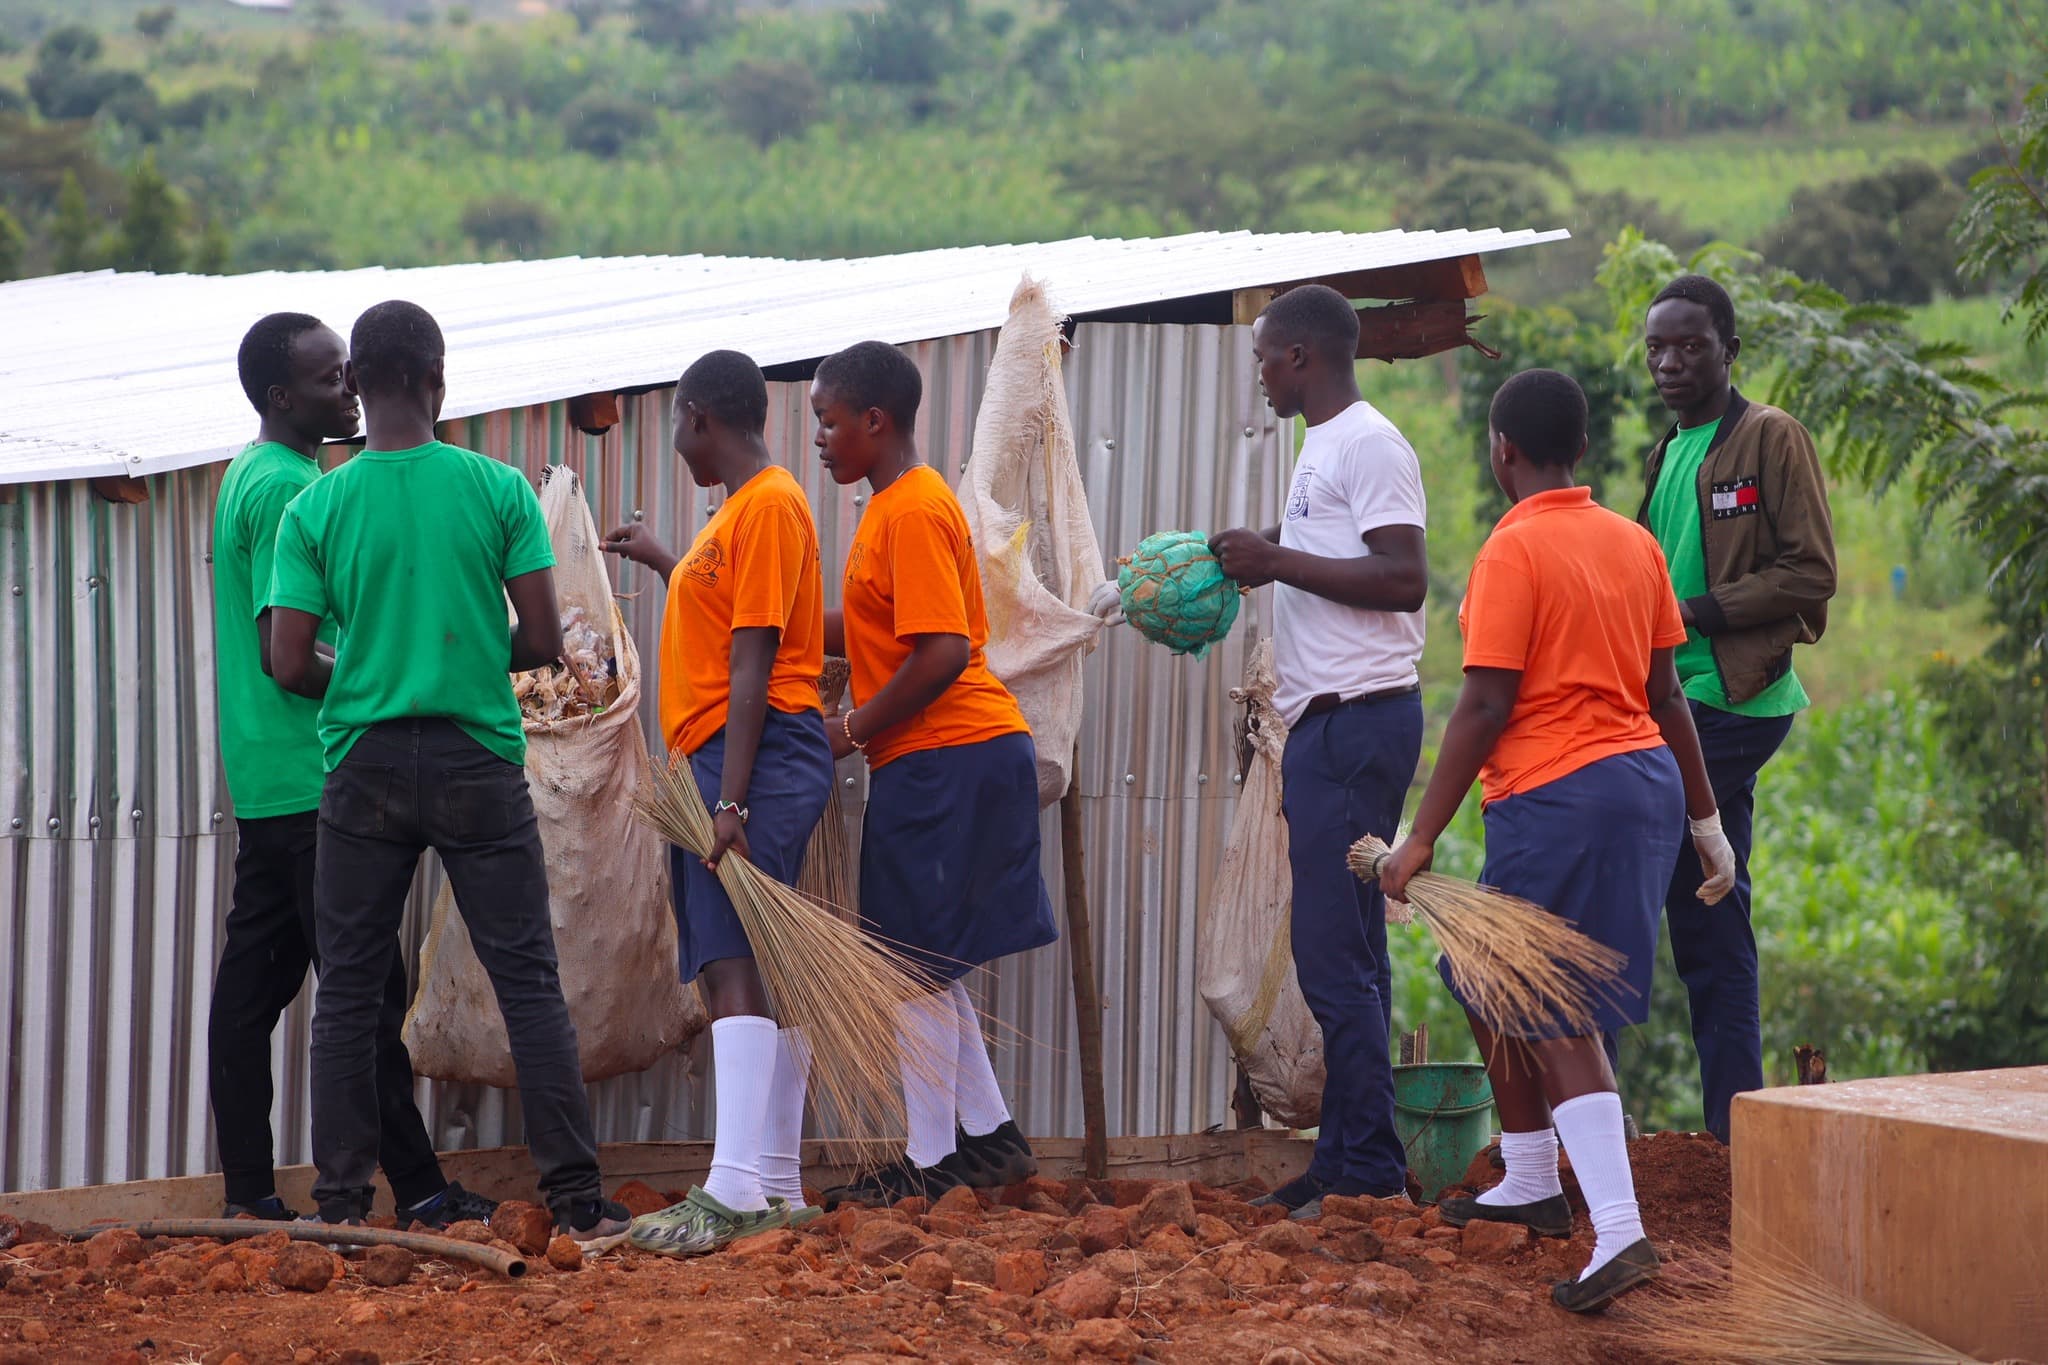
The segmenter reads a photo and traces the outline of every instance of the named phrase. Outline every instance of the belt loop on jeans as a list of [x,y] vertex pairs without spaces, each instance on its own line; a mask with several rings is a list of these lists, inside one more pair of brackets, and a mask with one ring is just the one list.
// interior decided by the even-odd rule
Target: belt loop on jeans
[[1345,706],[1375,704],[1412,695],[1420,691],[1419,683],[1403,687],[1370,692],[1347,698],[1337,693],[1320,694],[1310,700],[1303,709],[1301,716],[1303,720],[1329,713]]

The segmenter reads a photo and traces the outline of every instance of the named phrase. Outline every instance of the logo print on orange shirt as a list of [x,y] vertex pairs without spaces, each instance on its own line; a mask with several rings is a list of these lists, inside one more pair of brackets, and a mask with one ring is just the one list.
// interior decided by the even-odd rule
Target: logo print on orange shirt
[[683,567],[684,574],[691,579],[708,587],[718,587],[719,571],[726,565],[722,544],[718,539],[712,539],[693,551]]

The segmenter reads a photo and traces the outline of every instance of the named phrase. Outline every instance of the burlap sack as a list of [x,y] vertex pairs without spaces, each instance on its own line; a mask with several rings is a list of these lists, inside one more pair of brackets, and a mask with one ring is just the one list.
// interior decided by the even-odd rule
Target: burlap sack
[[1243,685],[1231,692],[1232,699],[1247,706],[1246,737],[1250,753],[1222,862],[1202,912],[1197,947],[1198,986],[1204,1000],[1221,1025],[1263,1111],[1291,1127],[1309,1127],[1318,1123],[1325,1068],[1320,1030],[1305,1003],[1296,978],[1290,946],[1291,879],[1287,823],[1282,812],[1281,762],[1287,727],[1272,705],[1275,679],[1270,638],[1258,641],[1247,662]]
[[1066,792],[1082,708],[1082,664],[1103,623],[1085,609],[1089,596],[1104,577],[1102,555],[1090,520],[1061,373],[1059,317],[1038,284],[1026,276],[1016,291],[995,351],[958,491],[978,556],[990,631],[986,654],[991,669],[1016,697],[1031,728],[1037,755],[1040,806],[1052,805]]

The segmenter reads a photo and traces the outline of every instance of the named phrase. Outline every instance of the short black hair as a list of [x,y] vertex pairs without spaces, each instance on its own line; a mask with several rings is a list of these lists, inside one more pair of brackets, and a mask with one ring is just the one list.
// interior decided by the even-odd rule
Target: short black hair
[[266,315],[251,326],[240,343],[237,359],[239,379],[245,394],[259,414],[268,414],[268,391],[274,386],[289,386],[291,379],[291,349],[298,336],[325,325],[317,318],[303,313],[278,312]]
[[1283,344],[1301,344],[1312,354],[1349,365],[1355,360],[1360,330],[1358,315],[1344,295],[1327,285],[1312,284],[1295,287],[1278,295],[1261,311],[1269,334],[1276,333]]
[[816,372],[816,383],[830,395],[861,411],[876,407],[888,415],[902,433],[912,433],[922,396],[922,378],[914,362],[897,347],[881,341],[864,341],[840,351],[821,361]]
[[1725,346],[1736,338],[1736,321],[1732,300],[1726,290],[1711,278],[1696,273],[1675,278],[1655,296],[1650,306],[1674,299],[1692,302],[1705,308],[1708,312],[1716,333]]
[[691,402],[728,427],[758,434],[764,430],[768,406],[767,383],[757,363],[746,354],[732,350],[715,350],[704,355],[687,367],[678,381],[676,398]]
[[1489,410],[1489,427],[1512,442],[1535,465],[1550,467],[1571,467],[1584,452],[1588,427],[1588,402],[1579,384],[1569,376],[1552,369],[1530,369],[1512,376],[1496,391]]
[[358,317],[352,329],[350,341],[351,358],[358,390],[382,390],[418,384],[431,363],[446,356],[443,335],[435,319],[419,305],[399,299],[376,304]]

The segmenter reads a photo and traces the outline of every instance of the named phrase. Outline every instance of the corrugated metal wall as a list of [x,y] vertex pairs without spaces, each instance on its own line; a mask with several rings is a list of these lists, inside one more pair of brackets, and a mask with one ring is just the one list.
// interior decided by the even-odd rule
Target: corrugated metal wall
[[[113,506],[76,483],[0,489],[0,892],[0,1018],[8,1064],[0,1099],[0,1187],[12,1190],[191,1173],[212,1167],[204,1069],[206,1001],[233,870],[232,820],[215,741],[209,522],[221,466],[152,478],[148,503]],[[1118,630],[1090,660],[1081,764],[1091,902],[1106,1003],[1106,1067],[1112,1133],[1196,1131],[1226,1118],[1229,1051],[1195,991],[1197,895],[1219,860],[1233,793],[1228,692],[1267,607],[1256,593],[1233,639],[1202,662],[1176,658]],[[1155,530],[1273,522],[1293,439],[1259,399],[1246,328],[1084,325],[1066,368],[1078,443],[1097,529],[1112,554]],[[533,472],[565,460],[583,474],[601,528],[641,514],[677,544],[701,525],[710,505],[668,448],[668,390],[622,400],[622,424],[599,439],[568,429],[564,404],[467,418],[444,433]],[[1068,960],[1063,945],[1004,962],[978,983],[999,1022],[998,1069],[1030,1133],[1078,1134],[1080,1109]],[[644,1073],[592,1087],[604,1141],[709,1136],[705,1089],[681,1054]],[[911,346],[928,381],[921,436],[927,457],[951,480],[966,457],[993,332]],[[862,500],[824,479],[812,457],[806,386],[771,385],[770,448],[803,479],[818,517],[831,594]],[[421,1096],[444,1149],[519,1140],[516,1098],[487,1088],[422,1083]],[[306,1160],[306,992],[273,1043],[280,1162]],[[651,662],[660,622],[662,585],[630,564],[619,575],[631,627]],[[427,867],[406,930],[416,944],[438,875]],[[1060,898],[1057,812],[1046,813],[1047,877]]]

